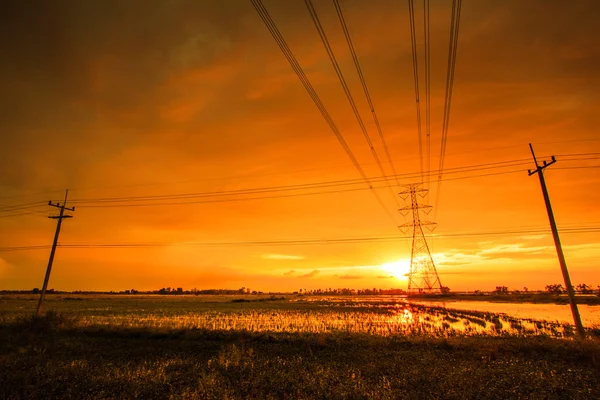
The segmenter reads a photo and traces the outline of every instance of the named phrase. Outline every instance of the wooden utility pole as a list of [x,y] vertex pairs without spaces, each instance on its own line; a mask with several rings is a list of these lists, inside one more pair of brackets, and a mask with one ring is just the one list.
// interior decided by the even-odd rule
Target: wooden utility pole
[[53,261],[58,241],[62,220],[66,218],[72,218],[72,215],[64,215],[64,210],[75,211],[75,207],[67,208],[66,205],[68,193],[68,189],[67,188],[64,201],[62,205],[59,203],[54,204],[50,200],[48,204],[49,205],[60,209],[60,212],[58,216],[50,216],[49,218],[53,219],[57,219],[57,225],[53,243],[46,272],[44,281],[37,309],[37,316],[41,316],[41,309],[45,294],[48,284],[50,276]]
[[538,164],[531,142],[529,146],[536,166],[536,170],[528,170],[529,176],[537,173],[539,178],[545,202],[551,228],[558,257],[562,273],[568,294],[571,310],[576,328],[577,331],[580,337],[585,338],[585,332],[577,306],[574,290],[572,285],[563,252],[556,224],[552,208],[543,173],[543,170],[550,165],[556,162],[556,158],[552,155],[551,162],[544,161],[542,165]]

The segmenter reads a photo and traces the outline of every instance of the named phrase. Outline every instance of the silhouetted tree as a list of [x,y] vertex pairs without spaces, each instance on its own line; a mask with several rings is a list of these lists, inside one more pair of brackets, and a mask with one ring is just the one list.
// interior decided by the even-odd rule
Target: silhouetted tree
[[550,293],[553,293],[560,294],[565,292],[565,289],[562,284],[553,284],[551,285],[547,285],[545,288],[546,291]]
[[508,294],[508,287],[504,286],[497,286],[494,292],[498,294]]
[[584,283],[585,284],[578,284],[577,287],[577,291],[583,294],[592,294],[593,292],[593,291],[592,287]]

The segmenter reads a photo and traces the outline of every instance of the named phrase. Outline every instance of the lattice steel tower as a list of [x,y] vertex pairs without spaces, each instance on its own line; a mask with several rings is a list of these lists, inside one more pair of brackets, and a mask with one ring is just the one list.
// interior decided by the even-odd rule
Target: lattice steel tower
[[430,227],[436,226],[434,222],[426,221],[422,221],[420,217],[421,210],[427,214],[431,211],[431,206],[418,203],[417,195],[423,198],[427,194],[428,190],[420,187],[420,184],[412,184],[407,186],[407,190],[399,193],[400,197],[406,201],[410,198],[411,205],[400,209],[399,212],[405,215],[412,211],[412,222],[400,226],[401,229],[412,231],[412,245],[410,269],[408,280],[408,292],[428,292],[441,291],[442,286],[423,231],[423,226]]

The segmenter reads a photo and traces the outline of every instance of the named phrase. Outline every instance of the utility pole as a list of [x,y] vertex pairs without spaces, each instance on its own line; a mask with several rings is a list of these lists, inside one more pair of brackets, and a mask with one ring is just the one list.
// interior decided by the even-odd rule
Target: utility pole
[[543,170],[556,162],[556,159],[553,155],[550,162],[544,161],[542,165],[538,164],[531,142],[529,146],[537,169],[528,171],[529,176],[537,173],[539,178],[545,202],[551,228],[558,257],[562,273],[568,294],[572,314],[577,331],[580,337],[585,338],[585,331],[582,324],[574,293],[562,248],[552,208],[543,173]]
[[51,200],[47,205],[55,207],[60,209],[60,212],[58,216],[48,216],[52,219],[57,219],[57,225],[53,243],[46,272],[44,281],[37,309],[37,316],[41,316],[41,309],[45,294],[48,284],[50,276],[53,261],[58,241],[62,220],[66,218],[72,218],[72,215],[64,215],[64,210],[75,211],[75,207],[70,208],[66,207],[67,198],[68,194],[68,190],[67,188],[64,201],[62,205],[59,203],[53,204]]

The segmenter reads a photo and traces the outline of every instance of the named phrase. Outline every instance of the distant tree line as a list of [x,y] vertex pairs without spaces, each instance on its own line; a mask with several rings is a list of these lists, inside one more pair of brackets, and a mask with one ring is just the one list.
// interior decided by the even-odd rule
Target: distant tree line
[[[597,293],[600,297],[600,284],[595,291],[591,285],[583,284],[579,284],[576,286],[572,286],[573,290],[577,293],[584,294],[592,294]],[[549,293],[561,294],[567,292],[566,288],[561,284],[553,284],[551,285],[547,285],[544,289]]]
[[[246,287],[242,287],[238,289],[199,289],[193,288],[187,290],[181,287],[174,288],[170,287],[165,287],[155,290],[142,291],[134,289],[130,289],[119,291],[83,291],[79,290],[71,291],[60,291],[53,289],[48,289],[45,293],[52,294],[149,294],[172,295],[237,295],[290,294],[290,292],[283,292],[279,291],[273,292],[266,292],[254,290]],[[369,288],[363,289],[338,288],[326,288],[324,289],[302,289],[292,292],[292,294],[310,295],[402,295],[407,294],[406,290],[393,288],[391,289]],[[24,290],[6,290],[0,291],[0,293],[27,293],[40,294],[40,289],[35,287],[32,291]],[[448,288],[444,286],[445,291],[448,292]]]
[[[168,287],[164,287],[160,289],[143,291],[143,290],[130,289],[118,291],[84,291],[80,290],[68,291],[61,291],[53,289],[47,289],[46,294],[130,294],[145,294],[178,295],[238,295],[242,294],[253,295],[261,295],[266,293],[260,291],[252,290],[249,288],[243,287],[239,289],[197,289],[195,288],[186,290],[181,287],[174,288]],[[39,294],[41,291],[38,287],[31,290],[0,290],[0,293],[11,294]],[[285,294],[281,292],[269,292],[266,294]]]
[[[531,291],[526,287],[521,290],[517,289],[509,290],[507,286],[497,286],[495,290],[491,293],[496,294],[510,294],[533,293],[540,293],[563,294],[568,292],[563,284],[551,284],[545,286],[545,290]],[[576,286],[572,286],[575,293],[582,294],[596,294],[600,296],[600,286],[599,284],[595,290],[591,285],[585,284],[579,284]],[[475,290],[475,294],[484,294],[480,290]]]
[[[278,294],[290,294],[290,292],[283,292],[279,291],[273,292],[266,292],[254,290],[246,287],[242,287],[238,289],[199,289],[193,288],[187,290],[181,287],[174,288],[170,287],[164,287],[159,289],[146,291],[131,289],[116,291],[83,291],[79,290],[71,291],[61,291],[53,289],[48,289],[45,293],[52,294],[124,294],[128,295],[135,294],[185,295],[260,295],[267,294],[271,295]],[[324,289],[302,289],[292,292],[292,294],[309,295],[402,295],[407,294],[406,290],[393,288],[391,289],[369,288],[363,289],[338,288],[326,288]],[[32,290],[2,290],[0,293],[19,293],[26,294],[28,293],[39,294],[41,289],[35,288]],[[445,287],[447,293],[449,289]]]
[[392,288],[393,289],[386,289],[370,288],[362,289],[340,288],[326,288],[324,289],[301,289],[297,292],[293,292],[296,294],[309,295],[402,295],[407,293],[405,290]]
[[[189,290],[185,290],[181,287],[175,288],[166,287],[149,293],[162,294],[181,294],[204,295],[237,295],[241,294],[254,295],[265,294],[261,291],[251,290],[250,288],[242,287],[239,289],[198,289],[194,288]],[[274,294],[273,292],[269,292],[269,294]]]
[[[237,289],[199,289],[193,288],[187,290],[181,287],[174,288],[168,287],[164,287],[156,290],[143,291],[134,289],[130,289],[119,291],[83,291],[79,290],[71,291],[61,291],[53,289],[48,289],[45,293],[52,294],[124,294],[128,295],[145,294],[174,295],[261,295],[265,294],[274,295],[290,294],[290,292],[266,292],[254,290],[244,287]],[[317,289],[300,289],[292,294],[307,295],[403,295],[407,294],[407,290],[394,288],[389,289],[373,288],[358,289],[344,288],[322,288]],[[536,290],[530,291],[526,286],[522,289],[510,289],[506,286],[496,286],[495,290],[488,292],[477,290],[470,292],[459,292],[465,294],[472,293],[481,295],[488,294],[502,295],[515,294],[531,294],[535,293],[540,294],[544,293],[553,294],[563,294],[567,292],[563,284],[551,284],[545,286],[545,290]],[[600,284],[595,290],[592,285],[584,284],[578,284],[572,288],[576,293],[586,295],[596,294],[600,297]],[[0,293],[9,294],[40,294],[40,288],[35,288],[32,290],[0,290]],[[441,293],[450,293],[449,287],[442,287]]]

